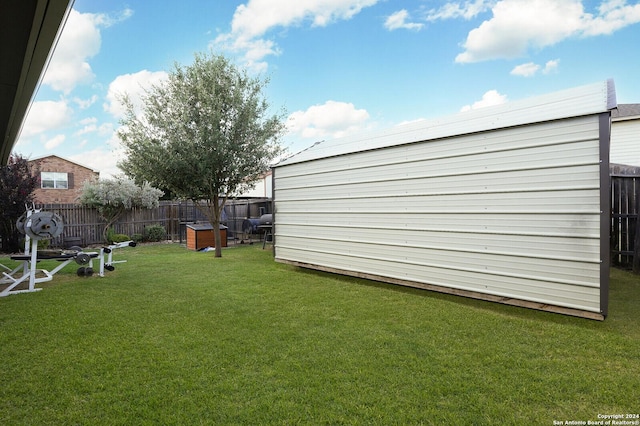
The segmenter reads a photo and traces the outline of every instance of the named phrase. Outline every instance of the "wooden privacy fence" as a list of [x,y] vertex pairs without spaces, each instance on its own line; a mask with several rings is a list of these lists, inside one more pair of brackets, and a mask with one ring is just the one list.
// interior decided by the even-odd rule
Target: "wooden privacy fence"
[[612,198],[611,207],[611,245],[612,265],[633,269],[636,273],[640,272],[640,229],[638,222],[640,207],[640,175],[612,174],[611,179],[611,194]]
[[[166,239],[181,242],[185,239],[185,228],[187,223],[208,222],[206,218],[196,207],[192,201],[161,201],[158,207],[153,209],[137,208],[126,211],[113,226],[114,233],[125,234],[131,237],[135,235],[144,235],[147,227],[155,225],[163,226],[167,232]],[[38,204],[35,208],[56,213],[62,217],[64,228],[62,235],[51,241],[51,247],[61,247],[67,245],[77,245],[84,246],[103,243],[102,237],[105,224],[95,209],[73,204]],[[231,200],[227,202],[222,219],[228,227],[228,236],[233,239],[238,238],[242,231],[242,222],[247,218],[251,217],[256,218],[263,214],[271,212],[271,201],[267,199],[252,199],[248,200]]]
[[[637,225],[640,199],[640,175],[625,174],[625,170],[614,170],[611,177],[611,252],[613,265],[630,268],[636,260],[636,269],[640,271],[640,230]],[[152,225],[161,225],[167,230],[167,240],[180,241],[185,240],[185,227],[187,223],[207,222],[206,218],[199,211],[192,202],[162,201],[157,209],[135,208],[125,213],[114,225],[114,232],[133,236],[137,234],[144,235],[145,228]],[[35,206],[45,211],[52,211],[63,217],[64,231],[62,235],[52,241],[51,246],[62,247],[67,241],[78,241],[78,245],[102,244],[102,233],[105,224],[94,209],[72,204],[44,204]],[[242,222],[247,218],[258,218],[263,214],[272,213],[271,201],[267,199],[252,199],[248,200],[230,200],[225,207],[225,222],[228,227],[229,238],[236,239],[242,234]]]

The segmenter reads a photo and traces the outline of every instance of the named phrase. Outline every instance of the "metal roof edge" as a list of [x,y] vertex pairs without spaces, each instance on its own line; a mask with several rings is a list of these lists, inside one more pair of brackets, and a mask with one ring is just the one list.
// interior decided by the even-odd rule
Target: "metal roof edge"
[[416,142],[438,139],[447,137],[521,125],[606,112],[617,106],[614,81],[610,79],[602,82],[595,83],[516,101],[511,101],[503,104],[463,112],[440,118],[419,121],[379,131],[374,131],[316,143],[312,146],[272,166],[275,167],[353,153]]

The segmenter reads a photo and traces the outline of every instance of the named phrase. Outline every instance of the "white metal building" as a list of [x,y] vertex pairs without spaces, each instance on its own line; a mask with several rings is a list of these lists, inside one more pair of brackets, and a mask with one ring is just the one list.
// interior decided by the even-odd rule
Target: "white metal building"
[[272,185],[273,181],[270,170],[261,176],[256,182],[254,186],[249,190],[242,193],[237,196],[239,198],[271,198],[273,194],[272,191]]
[[434,120],[418,122],[378,132],[322,142],[274,166],[275,259],[279,262],[393,283],[602,320],[607,314],[609,259],[609,168],[610,110],[616,106],[613,80]]
[[610,162],[618,164],[640,167],[640,104],[620,104],[617,108],[612,111],[611,145],[610,149]]

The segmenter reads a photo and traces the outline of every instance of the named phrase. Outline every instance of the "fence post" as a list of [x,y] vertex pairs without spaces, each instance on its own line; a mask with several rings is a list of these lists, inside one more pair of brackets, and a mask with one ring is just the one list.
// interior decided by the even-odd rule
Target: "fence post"
[[635,220],[636,218],[635,227],[634,244],[633,251],[633,255],[632,270],[634,274],[640,274],[640,182],[634,178],[635,212]]

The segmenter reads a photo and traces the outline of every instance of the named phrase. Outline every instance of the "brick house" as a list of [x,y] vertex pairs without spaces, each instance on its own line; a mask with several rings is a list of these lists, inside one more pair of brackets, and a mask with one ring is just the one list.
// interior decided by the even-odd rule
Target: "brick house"
[[76,203],[81,191],[83,183],[88,180],[98,179],[99,172],[77,163],[55,155],[44,156],[29,161],[34,170],[38,170],[40,181],[40,187],[34,191],[34,198],[37,204],[72,204]]

